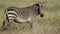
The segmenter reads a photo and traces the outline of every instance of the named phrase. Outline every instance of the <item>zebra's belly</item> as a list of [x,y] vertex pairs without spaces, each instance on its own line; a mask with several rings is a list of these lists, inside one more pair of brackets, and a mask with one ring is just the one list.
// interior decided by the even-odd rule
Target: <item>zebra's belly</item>
[[30,17],[26,19],[21,18],[17,17],[16,20],[18,22],[26,22],[30,21],[31,18]]

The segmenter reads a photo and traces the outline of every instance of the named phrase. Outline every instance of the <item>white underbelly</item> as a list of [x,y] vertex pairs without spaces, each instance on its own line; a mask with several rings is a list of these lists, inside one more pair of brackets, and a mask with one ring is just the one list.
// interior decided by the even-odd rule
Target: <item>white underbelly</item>
[[16,21],[21,22],[27,22],[31,20],[31,18],[30,17],[26,19],[23,19],[18,17],[17,16]]

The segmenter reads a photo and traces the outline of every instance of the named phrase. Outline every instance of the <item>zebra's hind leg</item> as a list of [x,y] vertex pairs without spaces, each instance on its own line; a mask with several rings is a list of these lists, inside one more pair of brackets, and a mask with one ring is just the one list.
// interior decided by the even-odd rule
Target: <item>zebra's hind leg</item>
[[11,28],[11,22],[13,21],[9,20],[8,19],[7,29],[10,30]]
[[2,26],[3,28],[5,24],[5,20],[3,20],[3,24]]
[[1,29],[3,31],[12,29],[11,28],[11,21],[9,20],[7,24],[7,28],[5,25],[5,21],[4,19]]
[[5,27],[5,20],[3,20],[3,23],[1,28],[3,29],[0,30],[4,30],[4,31],[8,29]]
[[11,28],[11,24],[12,20],[8,18],[8,15],[6,15],[7,23],[7,30],[9,30]]

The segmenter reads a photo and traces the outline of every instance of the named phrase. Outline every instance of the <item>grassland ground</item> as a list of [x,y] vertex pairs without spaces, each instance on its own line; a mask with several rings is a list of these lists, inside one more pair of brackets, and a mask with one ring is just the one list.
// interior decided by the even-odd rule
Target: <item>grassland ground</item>
[[[16,23],[12,23],[12,25],[11,30],[5,31],[0,31],[0,34],[60,34],[60,0],[43,0],[46,1],[45,6],[44,15],[46,15],[42,18],[38,16],[35,18],[33,25],[33,29],[30,30],[28,27],[30,25],[26,23],[20,24]],[[8,0],[10,1],[6,0],[0,0],[0,29],[1,29],[3,18],[4,20],[3,16],[4,18],[4,12],[3,14],[4,9],[10,6],[24,7],[30,6],[38,1],[41,1],[39,0],[28,0],[30,1],[26,0]],[[6,22],[6,24],[7,24],[7,23]]]

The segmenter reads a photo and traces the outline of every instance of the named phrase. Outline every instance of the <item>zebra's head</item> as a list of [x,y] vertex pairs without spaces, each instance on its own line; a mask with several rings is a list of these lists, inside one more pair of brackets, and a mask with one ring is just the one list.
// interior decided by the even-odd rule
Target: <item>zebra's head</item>
[[38,3],[35,5],[38,6],[38,13],[40,16],[41,17],[45,16],[44,15],[43,10],[44,12],[44,6],[42,2]]

